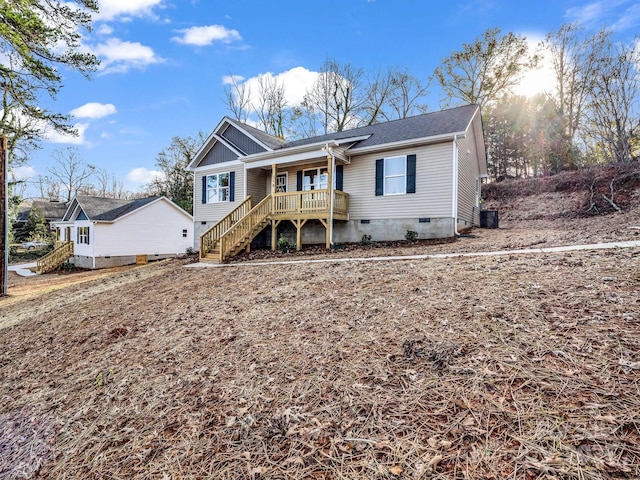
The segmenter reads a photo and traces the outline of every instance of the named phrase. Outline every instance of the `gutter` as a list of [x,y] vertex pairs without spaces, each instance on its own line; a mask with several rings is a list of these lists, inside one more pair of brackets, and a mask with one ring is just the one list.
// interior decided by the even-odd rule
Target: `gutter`
[[426,145],[446,142],[456,137],[461,138],[465,138],[465,131],[444,134],[427,137],[415,138],[399,141],[374,145],[366,147],[357,147],[349,149],[349,155],[355,155],[400,148],[407,147],[411,147],[417,145]]
[[273,158],[285,158],[289,156],[303,156],[307,153],[317,153],[319,148],[326,146],[327,143],[337,146],[343,144],[356,142],[364,140],[370,137],[370,135],[364,135],[356,137],[350,137],[339,139],[316,142],[292,147],[286,147],[276,150],[247,155],[238,159],[240,161],[247,163],[251,163],[269,160]]

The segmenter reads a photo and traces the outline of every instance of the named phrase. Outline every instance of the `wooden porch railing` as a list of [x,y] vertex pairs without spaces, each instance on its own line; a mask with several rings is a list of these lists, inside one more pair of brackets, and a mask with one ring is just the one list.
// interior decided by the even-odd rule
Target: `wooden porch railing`
[[[327,189],[320,190],[280,193],[270,194],[250,210],[250,196],[237,208],[204,233],[200,238],[200,259],[207,258],[223,262],[247,246],[253,239],[268,223],[271,219],[296,218],[307,215],[311,218],[329,217],[329,193]],[[334,214],[343,215],[348,215],[348,193],[336,190],[334,194]]]
[[[273,216],[283,215],[328,212],[329,208],[329,192],[326,188],[321,190],[303,191],[294,192],[278,193],[273,194],[274,198],[273,205]],[[334,190],[334,213],[344,214],[348,214],[348,194],[338,190]]]
[[74,253],[74,243],[70,241],[65,242],[57,242],[56,247],[53,251],[37,260],[36,272],[41,274],[46,273],[55,269],[70,258]]
[[245,200],[237,207],[227,215],[201,235],[200,240],[200,257],[201,259],[214,248],[222,236],[231,226],[235,224],[247,214],[251,209],[251,196],[247,196]]
[[220,238],[220,261],[224,261],[245,247],[253,238],[267,223],[272,212],[273,195],[268,195],[254,207],[241,219],[232,225]]

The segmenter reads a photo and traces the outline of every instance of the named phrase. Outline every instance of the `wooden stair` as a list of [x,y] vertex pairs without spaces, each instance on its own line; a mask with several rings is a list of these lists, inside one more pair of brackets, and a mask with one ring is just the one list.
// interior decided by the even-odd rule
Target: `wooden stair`
[[66,242],[60,242],[53,251],[37,260],[36,272],[39,274],[47,273],[60,267],[65,262],[74,255],[74,246],[73,242],[70,241]]
[[202,235],[200,239],[200,262],[222,262],[246,248],[251,242],[270,222],[272,202],[272,195],[269,195],[251,209],[250,196],[237,208]]

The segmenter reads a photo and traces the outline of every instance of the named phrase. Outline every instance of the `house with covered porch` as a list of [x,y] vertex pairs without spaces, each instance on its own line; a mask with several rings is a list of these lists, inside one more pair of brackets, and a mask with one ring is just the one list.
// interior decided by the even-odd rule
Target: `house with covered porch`
[[479,225],[481,177],[486,176],[486,157],[479,106],[474,104],[290,142],[269,135],[251,126],[225,116],[214,129],[189,166],[194,173],[194,233],[201,258],[222,261],[253,245],[275,248],[282,235],[299,249],[304,244],[324,244],[328,248],[335,244],[361,241],[365,235],[376,241],[404,239],[407,231],[417,232],[418,238],[443,238],[456,236],[460,230]]

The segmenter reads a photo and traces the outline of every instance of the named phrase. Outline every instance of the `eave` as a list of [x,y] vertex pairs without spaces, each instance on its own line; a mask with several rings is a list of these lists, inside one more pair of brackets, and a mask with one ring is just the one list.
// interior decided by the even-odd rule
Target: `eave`
[[362,136],[345,138],[341,139],[316,142],[295,147],[291,147],[257,154],[248,155],[238,159],[246,164],[248,169],[269,167],[274,164],[286,164],[301,163],[311,160],[326,158],[327,152],[322,149],[328,145],[334,147],[333,154],[335,158],[344,162],[348,162],[350,158],[344,153],[347,148],[334,148],[347,144],[352,144],[367,139],[371,135],[364,135]]

